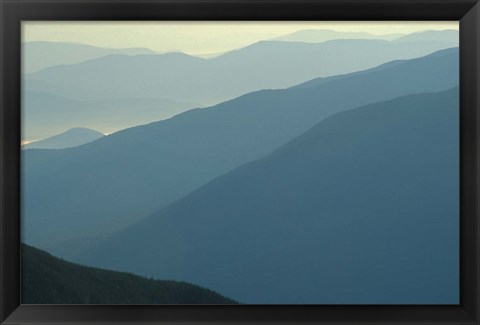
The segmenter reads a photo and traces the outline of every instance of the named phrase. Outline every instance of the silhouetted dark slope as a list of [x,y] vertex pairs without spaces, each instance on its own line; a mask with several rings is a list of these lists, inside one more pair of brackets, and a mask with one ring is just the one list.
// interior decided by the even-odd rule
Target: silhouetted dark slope
[[458,43],[438,41],[428,41],[396,43],[380,40],[334,40],[318,44],[270,41],[262,41],[238,50],[229,52],[209,60],[178,53],[133,56],[119,55],[112,55],[72,65],[51,67],[37,73],[26,75],[25,89],[45,91],[76,99],[91,99],[119,97],[147,98],[158,97],[177,100],[198,102],[205,106],[215,104],[260,89],[285,88],[313,78],[334,75],[367,69],[395,59],[409,59],[426,55],[439,50],[459,45]]
[[60,149],[73,147],[77,146],[97,140],[105,135],[95,130],[90,129],[81,127],[77,127],[68,130],[60,134],[41,140],[29,143],[23,146],[22,145],[22,149]]
[[216,179],[168,207],[95,246],[78,259],[87,264],[194,282],[249,303],[458,304],[458,231],[459,215],[458,188],[459,166],[458,88],[439,93],[412,95],[374,104],[337,114],[323,121],[301,136],[264,158],[240,167]]
[[68,256],[68,247],[60,242],[105,235],[129,224],[171,203],[211,180],[245,163],[262,157],[309,129],[323,119],[335,113],[370,103],[393,98],[410,93],[445,90],[458,84],[458,50],[445,55],[434,55],[401,63],[379,71],[357,74],[330,81],[319,86],[299,89],[269,90],[252,93],[210,108],[191,110],[168,120],[125,130],[77,148],[52,151],[38,150],[27,150],[22,157],[24,164],[23,183],[24,205],[22,210],[24,219],[24,240],[38,247],[48,249],[59,256]]
[[142,277],[132,274],[93,268],[67,262],[28,245],[22,244],[22,304],[29,304],[237,304],[232,300],[224,297],[212,291],[184,282],[155,280]]

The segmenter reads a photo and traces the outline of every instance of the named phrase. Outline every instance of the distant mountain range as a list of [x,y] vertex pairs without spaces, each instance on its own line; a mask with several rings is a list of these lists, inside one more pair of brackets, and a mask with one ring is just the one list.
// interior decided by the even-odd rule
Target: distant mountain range
[[41,140],[32,142],[22,146],[22,149],[61,149],[73,147],[77,146],[94,141],[106,135],[94,130],[86,128],[79,127],[68,130],[60,134]]
[[107,49],[68,43],[32,42],[23,44],[25,53],[24,65],[58,63],[36,72],[23,74],[23,110],[24,122],[22,140],[30,141],[50,137],[70,128],[80,125],[106,133],[167,118],[192,108],[209,106],[256,90],[286,88],[310,79],[348,73],[371,68],[392,60],[420,57],[442,49],[458,46],[458,32],[455,40],[454,31],[425,32],[416,40],[405,42],[374,39],[341,39],[352,36],[370,38],[374,36],[361,33],[347,33],[324,30],[298,32],[339,38],[320,43],[276,41],[263,41],[207,59],[179,53],[157,53],[144,49]]
[[21,250],[22,254],[22,304],[29,304],[237,304],[232,300],[224,297],[212,291],[184,282],[153,280],[131,274],[111,271],[78,265],[57,258],[45,252],[30,246],[22,244]]
[[[76,43],[41,41],[22,42],[23,52],[25,55],[23,58],[23,73],[30,73],[37,72],[45,68],[57,65],[67,65],[74,64],[109,55],[119,54],[126,55],[160,54],[152,49],[144,48],[108,48]],[[411,34],[413,39],[420,40],[458,41],[458,31],[454,30],[428,31],[413,33],[408,35],[398,33],[377,35],[364,32],[343,32],[326,29],[307,29],[271,39],[276,41],[318,43],[338,39],[356,39],[401,40],[401,36],[409,39]],[[212,57],[217,56],[221,53],[205,55],[202,57]]]
[[458,194],[459,88],[454,88],[443,92],[410,95],[335,114],[267,156],[244,165],[212,181],[166,208],[109,238],[98,243],[76,259],[83,263],[146,275],[188,281],[211,288],[246,303],[317,304],[458,304],[458,246]]
[[269,41],[262,41],[211,59],[204,59],[180,53],[129,56],[125,55],[110,55],[76,64],[52,67],[25,76],[24,83],[26,90],[39,91],[57,94],[74,99],[143,98],[163,98],[175,101],[187,101],[210,105],[261,89],[273,89],[289,87],[310,79],[347,73],[371,68],[389,61],[399,59],[409,59],[423,56],[442,49],[458,46],[458,42],[441,41],[397,42],[378,40],[333,40],[321,43],[308,43]]
[[263,157],[309,129],[332,114],[360,106],[409,94],[444,90],[458,85],[458,49],[448,49],[419,59],[393,62],[370,70],[334,77],[313,80],[294,88],[282,90],[266,90],[252,93],[206,109],[191,110],[167,120],[125,130],[75,148],[59,150],[25,150],[22,157],[24,165],[23,184],[24,195],[23,216],[23,237],[26,242],[47,249],[59,256],[73,256],[108,235],[172,203],[217,177],[246,163]]
[[144,48],[130,48],[122,49],[104,48],[75,43],[36,41],[22,43],[23,62],[22,73],[32,73],[54,65],[66,65],[73,64],[97,58],[108,55],[118,54],[127,55],[156,54],[156,52],[150,49]]
[[395,34],[387,34],[377,35],[365,32],[341,32],[333,30],[325,29],[309,29],[307,30],[302,30],[286,35],[274,38],[275,41],[296,42],[319,43],[331,40],[340,39],[370,39],[389,40],[393,40],[406,35],[397,33]]

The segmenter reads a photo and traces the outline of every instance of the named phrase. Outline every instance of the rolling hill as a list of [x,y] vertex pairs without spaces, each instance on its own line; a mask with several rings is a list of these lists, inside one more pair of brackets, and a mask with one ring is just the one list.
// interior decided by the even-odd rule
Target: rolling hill
[[369,105],[333,115],[266,157],[246,164],[212,181],[166,208],[102,241],[76,259],[83,263],[146,275],[188,281],[211,288],[247,303],[316,304],[458,304],[459,161],[459,91],[457,87],[443,92],[411,95]]
[[82,266],[59,259],[45,252],[30,246],[22,244],[21,250],[22,254],[22,304],[29,304],[237,304],[232,300],[224,297],[212,291],[188,283],[175,281],[166,281],[149,279],[131,274],[111,271]]
[[129,55],[155,54],[155,51],[144,48],[130,48],[122,49],[104,48],[76,43],[36,41],[22,43],[22,52],[24,53],[22,69],[24,73],[30,73],[37,72],[45,68],[57,65],[65,65],[74,64],[108,55],[118,54]]
[[23,238],[26,243],[51,251],[55,256],[70,257],[102,238],[172,203],[215,178],[243,164],[263,157],[333,114],[359,106],[413,93],[444,90],[458,85],[458,49],[449,49],[423,58],[390,64],[360,73],[325,79],[317,86],[315,79],[303,87],[283,90],[265,90],[246,95],[210,108],[191,110],[167,120],[121,131],[79,147],[60,150],[23,150],[22,157],[24,167],[23,180]]

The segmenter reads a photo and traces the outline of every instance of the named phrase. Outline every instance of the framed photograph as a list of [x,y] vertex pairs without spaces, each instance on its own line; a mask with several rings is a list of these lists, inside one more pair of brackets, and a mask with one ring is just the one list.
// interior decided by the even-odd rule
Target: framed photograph
[[479,291],[479,148],[480,5],[477,0],[371,1],[352,0],[222,1],[0,0],[1,19],[0,196],[0,324],[175,324],[198,323],[239,324],[480,324]]

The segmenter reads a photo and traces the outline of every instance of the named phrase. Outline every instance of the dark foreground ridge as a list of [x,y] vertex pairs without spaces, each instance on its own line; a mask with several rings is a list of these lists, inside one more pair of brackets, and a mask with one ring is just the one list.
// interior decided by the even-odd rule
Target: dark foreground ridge
[[232,300],[224,297],[210,290],[184,282],[147,279],[130,273],[117,272],[74,264],[55,257],[46,252],[22,243],[22,304],[29,304],[237,304]]

